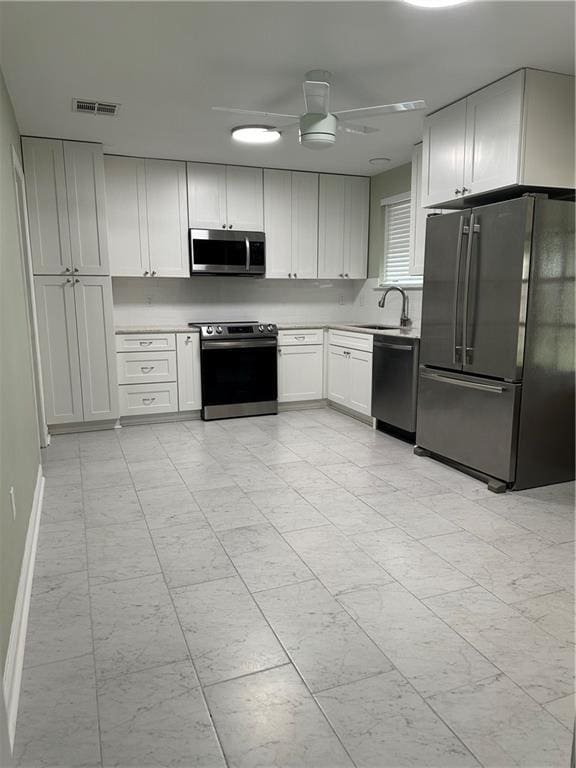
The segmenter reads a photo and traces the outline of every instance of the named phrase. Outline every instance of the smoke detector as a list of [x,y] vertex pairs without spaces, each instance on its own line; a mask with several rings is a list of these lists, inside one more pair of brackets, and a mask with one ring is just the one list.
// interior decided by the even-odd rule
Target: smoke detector
[[117,116],[118,112],[120,108],[120,104],[84,99],[73,98],[72,103],[72,111],[79,113],[97,115],[104,115],[113,117]]

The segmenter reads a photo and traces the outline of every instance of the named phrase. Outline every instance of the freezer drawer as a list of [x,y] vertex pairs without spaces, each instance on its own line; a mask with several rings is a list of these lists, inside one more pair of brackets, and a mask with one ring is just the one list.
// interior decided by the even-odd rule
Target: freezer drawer
[[418,374],[418,360],[419,340],[391,337],[380,337],[376,336],[374,340],[373,355],[372,399],[372,416],[380,421],[413,434],[416,429],[416,409]]
[[453,374],[426,368],[420,368],[417,420],[417,444],[434,453],[506,482],[512,482],[515,476],[517,440],[521,385],[486,379],[463,374]]

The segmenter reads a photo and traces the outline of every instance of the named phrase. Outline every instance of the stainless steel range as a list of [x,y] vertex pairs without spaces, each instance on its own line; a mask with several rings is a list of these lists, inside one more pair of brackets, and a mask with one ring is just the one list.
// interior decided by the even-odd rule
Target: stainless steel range
[[202,419],[207,420],[257,415],[274,414],[278,413],[277,390],[277,339],[278,331],[276,325],[249,321],[245,322],[197,323],[189,324],[200,329],[201,381],[202,393]]

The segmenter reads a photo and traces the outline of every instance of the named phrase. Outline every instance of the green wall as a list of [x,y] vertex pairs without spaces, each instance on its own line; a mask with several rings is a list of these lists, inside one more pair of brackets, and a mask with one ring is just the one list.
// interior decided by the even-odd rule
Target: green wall
[[409,163],[371,177],[370,211],[369,264],[368,277],[378,277],[383,250],[383,223],[380,204],[380,199],[410,191],[411,187],[411,163]]
[[[0,668],[3,673],[30,511],[32,506],[40,456],[33,383],[32,357],[23,268],[21,263],[17,214],[12,165],[11,146],[20,151],[19,133],[10,99],[0,70]],[[10,486],[14,486],[17,515],[13,519],[9,493]]]

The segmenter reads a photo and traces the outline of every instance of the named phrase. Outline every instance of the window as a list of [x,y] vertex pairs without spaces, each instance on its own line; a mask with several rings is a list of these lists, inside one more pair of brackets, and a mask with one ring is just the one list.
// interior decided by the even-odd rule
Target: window
[[410,192],[381,200],[382,212],[384,220],[384,251],[380,279],[380,283],[388,285],[393,284],[418,287],[422,286],[422,275],[411,274],[411,197]]

